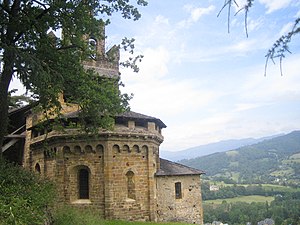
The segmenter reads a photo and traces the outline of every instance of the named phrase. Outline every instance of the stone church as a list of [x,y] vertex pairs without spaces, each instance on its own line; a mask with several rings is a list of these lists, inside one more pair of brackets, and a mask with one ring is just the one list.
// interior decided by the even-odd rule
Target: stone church
[[[29,106],[18,109],[11,110],[9,114],[11,122],[10,133],[7,137],[2,150],[7,157],[18,159],[23,166],[37,173],[54,181],[57,185],[60,202],[80,208],[91,208],[106,219],[115,219],[137,221],[179,221],[197,224],[203,224],[203,216],[200,183],[200,176],[203,172],[159,157],[159,146],[163,142],[162,129],[167,127],[160,119],[131,111],[115,116],[114,128],[110,130],[100,129],[97,135],[88,136],[75,127],[67,126],[63,131],[55,130],[40,130],[38,126],[41,120],[41,115],[33,112]],[[116,47],[105,53],[104,41],[91,40],[96,47],[98,56],[95,60],[84,63],[85,67],[95,69],[100,76],[114,77],[119,76],[119,53]],[[62,114],[67,124],[78,122],[78,105],[67,103],[61,95]],[[108,60],[110,54],[114,54],[115,61]],[[21,147],[22,151],[18,151]]]

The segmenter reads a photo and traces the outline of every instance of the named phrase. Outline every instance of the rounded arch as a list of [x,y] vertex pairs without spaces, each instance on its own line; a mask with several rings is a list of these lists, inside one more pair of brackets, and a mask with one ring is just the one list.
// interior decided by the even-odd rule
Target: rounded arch
[[93,151],[93,149],[91,145],[86,145],[85,148],[85,153],[92,153]]
[[144,153],[148,153],[148,146],[147,145],[143,145],[142,148],[142,152]]
[[77,179],[72,182],[75,186],[74,187],[76,191],[76,196],[78,196],[74,198],[81,199],[89,199],[90,197],[91,176],[91,171],[89,167],[85,165],[78,165],[73,168],[72,173],[75,174],[71,177],[75,177],[72,179]]
[[88,38],[90,39],[88,41],[89,47],[90,52],[91,50],[90,58],[95,60],[97,57],[97,46],[98,44],[96,39],[92,36]]
[[128,145],[124,145],[123,147],[123,151],[126,152],[130,153],[131,152],[129,146]]
[[129,170],[129,172],[128,170],[126,174],[127,184],[127,197],[131,199],[136,199],[135,186],[135,175],[133,171]]
[[134,145],[133,148],[133,152],[138,153],[140,153],[140,149],[138,145]]
[[120,153],[120,149],[119,145],[115,144],[113,147],[113,152],[116,153]]
[[103,154],[104,150],[104,148],[102,144],[98,144],[96,147],[96,152],[102,154]]
[[77,144],[74,148],[74,153],[77,154],[81,154],[81,147],[78,145]]
[[36,163],[35,166],[35,172],[39,173],[40,175],[41,173],[41,168],[39,163]]
[[145,146],[142,146],[142,151],[141,151],[143,155],[142,158],[144,159],[148,159],[148,150],[149,150],[147,145],[143,145]]
[[71,150],[69,146],[63,146],[63,153],[66,154],[70,154],[71,152]]

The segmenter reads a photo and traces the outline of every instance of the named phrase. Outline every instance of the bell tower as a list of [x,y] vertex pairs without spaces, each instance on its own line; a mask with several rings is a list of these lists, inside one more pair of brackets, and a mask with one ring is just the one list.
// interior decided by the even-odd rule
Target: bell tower
[[103,25],[102,31],[100,36],[101,37],[97,38],[93,35],[86,36],[86,40],[88,41],[89,47],[92,53],[89,59],[84,62],[83,63],[85,69],[92,69],[97,72],[99,76],[118,79],[120,75],[119,68],[119,61],[120,57],[119,48],[116,44],[106,52],[105,45],[105,26]]

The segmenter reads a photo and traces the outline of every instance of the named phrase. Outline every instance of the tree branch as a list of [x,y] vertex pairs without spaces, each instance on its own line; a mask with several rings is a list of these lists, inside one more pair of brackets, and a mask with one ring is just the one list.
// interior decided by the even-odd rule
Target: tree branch
[[0,8],[4,10],[6,13],[10,14],[11,13],[10,10],[3,6],[5,5],[1,4],[0,3]]
[[50,7],[49,4],[45,4],[41,2],[36,0],[31,0],[36,3],[37,3],[37,4],[42,6],[42,8],[43,6],[46,11],[48,5],[49,8]]
[[[29,27],[33,26],[37,19],[38,20],[40,19],[49,12],[51,7],[50,7],[46,9],[37,16],[36,16],[34,20],[32,20],[29,26],[31,26]],[[14,42],[17,42],[22,36],[25,32],[26,30],[25,31],[21,31],[14,39]]]

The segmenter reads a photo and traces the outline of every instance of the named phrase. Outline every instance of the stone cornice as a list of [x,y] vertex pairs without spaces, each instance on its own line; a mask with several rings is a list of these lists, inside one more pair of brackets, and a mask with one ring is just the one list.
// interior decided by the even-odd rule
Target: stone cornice
[[127,129],[127,131],[122,130],[114,131],[103,130],[96,134],[88,134],[83,132],[78,129],[67,129],[64,131],[52,131],[46,135],[47,134],[31,139],[30,147],[35,148],[45,143],[58,143],[61,141],[87,141],[87,139],[91,141],[101,140],[102,141],[110,141],[114,140],[118,141],[129,140],[145,140],[159,144],[163,143],[163,136],[158,133],[159,132],[153,133],[148,131],[140,130],[131,130],[131,131]]

